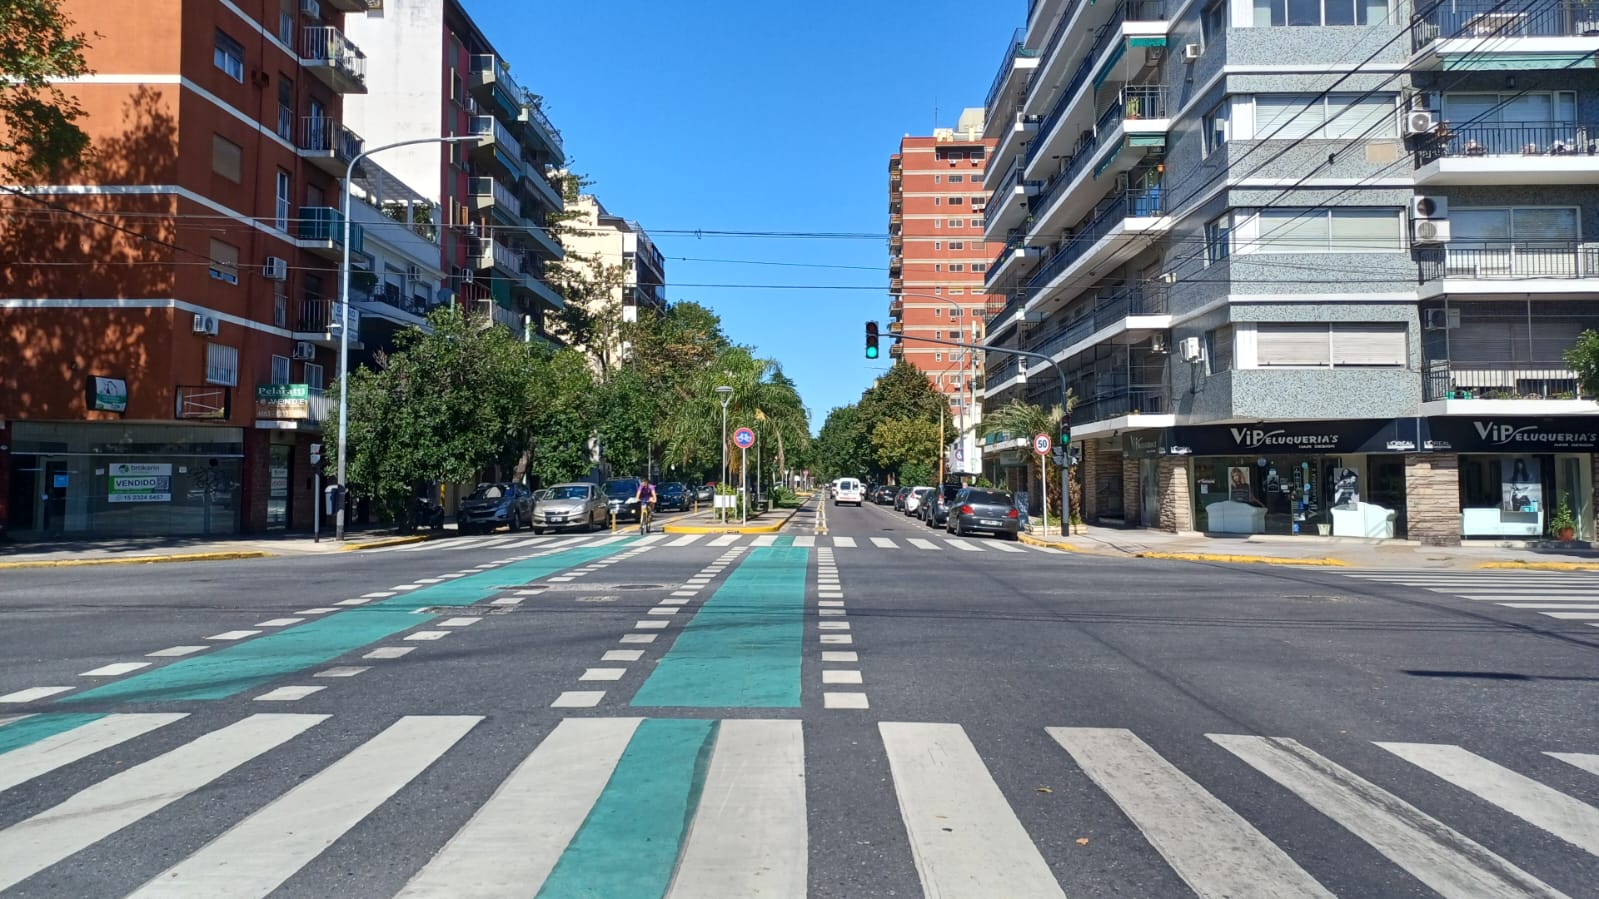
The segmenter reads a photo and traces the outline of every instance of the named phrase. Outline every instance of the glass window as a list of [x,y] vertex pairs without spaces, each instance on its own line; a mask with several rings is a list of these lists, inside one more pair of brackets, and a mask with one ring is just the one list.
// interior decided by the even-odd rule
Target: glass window
[[206,383],[237,386],[238,364],[238,348],[214,343],[207,343]]
[[1253,23],[1255,27],[1308,26],[1352,26],[1386,22],[1388,15],[1388,0],[1253,0]]
[[1254,251],[1265,253],[1345,252],[1389,252],[1403,250],[1401,209],[1342,208],[1314,209],[1279,207],[1258,212],[1258,230]]
[[1407,363],[1407,325],[1399,322],[1337,322],[1333,323],[1293,322],[1289,323],[1260,323],[1256,325],[1257,361],[1261,367],[1404,367]]
[[289,357],[274,355],[271,358],[271,384],[281,385],[290,383],[290,377],[291,361]]
[[964,182],[964,175],[954,174],[949,176],[948,183],[953,184]]
[[933,199],[933,203],[936,207],[942,205],[942,200],[943,198],[939,196],[935,196]]
[[321,391],[325,385],[323,365],[307,362],[304,365],[304,382],[314,391]]
[[1201,16],[1202,40],[1204,46],[1208,46],[1216,40],[1220,38],[1227,28],[1229,17],[1228,0],[1214,0],[1204,8]]
[[1229,129],[1228,104],[1225,100],[1203,116],[1202,124],[1203,140],[1203,157],[1207,157],[1226,145]]
[[242,83],[244,79],[243,46],[220,30],[216,32],[213,58],[215,66],[223,71],[236,81]]
[[988,265],[988,263],[973,263],[971,267],[971,271],[976,272],[986,272]]
[[960,196],[951,196],[949,199],[949,205],[956,206],[964,204],[964,198]]
[[1230,254],[1230,218],[1229,214],[1223,214],[1205,225],[1206,253],[1206,265],[1218,263],[1228,258]]
[[209,273],[211,278],[230,284],[238,284],[238,262],[239,252],[237,247],[213,238],[210,241],[210,254]]
[[1206,365],[1208,374],[1213,374],[1232,369],[1233,362],[1234,328],[1229,325],[1207,331],[1205,336],[1206,348]]
[[275,224],[280,231],[288,232],[292,201],[291,177],[289,172],[279,169],[276,178]]
[[949,244],[949,250],[960,250],[964,249],[964,241],[951,241]]

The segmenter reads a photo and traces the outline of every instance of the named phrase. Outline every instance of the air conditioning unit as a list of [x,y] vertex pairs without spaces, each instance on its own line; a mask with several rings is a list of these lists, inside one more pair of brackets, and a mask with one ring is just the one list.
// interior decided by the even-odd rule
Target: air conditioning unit
[[1413,221],[1413,243],[1417,245],[1430,245],[1447,243],[1450,239],[1450,224],[1447,220],[1435,219]]
[[1439,196],[1413,196],[1410,201],[1410,216],[1412,221],[1429,220],[1443,220],[1448,218],[1448,206],[1446,198]]
[[315,19],[321,19],[321,10],[319,0],[300,0],[300,10],[303,15]]
[[1201,343],[1199,337],[1186,337],[1179,342],[1179,355],[1183,362],[1196,363],[1202,360],[1203,354]]
[[292,354],[292,358],[296,360],[314,360],[316,357],[316,348],[314,344],[308,341],[297,341],[294,346]]
[[1404,133],[1408,136],[1413,136],[1431,134],[1437,130],[1437,120],[1432,111],[1425,109],[1413,109],[1405,113],[1404,120]]
[[263,275],[266,279],[274,281],[285,281],[287,274],[287,261],[280,257],[268,256],[263,267]]
[[1457,329],[1460,325],[1460,309],[1444,309],[1435,309],[1425,310],[1424,323],[1424,330],[1436,330]]
[[1156,334],[1151,337],[1149,351],[1155,354],[1164,354],[1168,352],[1168,341],[1166,335],[1162,334]]
[[214,316],[196,313],[193,317],[192,333],[216,336],[219,332],[219,320]]
[[1183,50],[1183,61],[1186,63],[1192,63],[1198,60],[1202,52],[1202,48],[1201,44],[1195,43],[1189,43],[1184,45]]

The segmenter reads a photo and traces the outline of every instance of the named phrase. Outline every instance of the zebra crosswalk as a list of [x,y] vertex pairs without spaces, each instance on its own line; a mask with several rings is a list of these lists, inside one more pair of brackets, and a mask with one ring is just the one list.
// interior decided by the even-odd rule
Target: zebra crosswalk
[[[1008,766],[957,723],[882,722],[874,746],[845,760],[809,755],[801,720],[565,718],[529,747],[486,732],[478,715],[411,715],[343,734],[327,714],[253,714],[173,743],[160,737],[185,714],[102,715],[64,728],[47,714],[0,721],[0,892],[48,893],[50,871],[105,842],[133,855],[97,861],[136,873],[118,893],[141,897],[210,895],[265,896],[293,879],[303,893],[341,895],[349,884],[307,882],[307,875],[349,876],[314,866],[320,855],[352,850],[362,824],[392,803],[447,802],[461,813],[392,859],[362,858],[373,869],[398,868],[384,893],[408,897],[573,895],[802,897],[816,881],[860,895],[881,890],[878,880],[850,888],[851,870],[823,870],[831,856],[810,852],[812,820],[830,833],[843,825],[835,807],[815,817],[806,797],[826,794],[840,764],[876,766],[867,779],[891,783],[894,808],[860,818],[895,822],[904,836],[869,834],[885,852],[903,852],[924,893],[945,897],[1064,896],[1059,874],[1069,845],[1027,787],[995,777]],[[1397,742],[1369,744],[1403,763],[1404,778],[1385,771],[1368,779],[1333,756],[1373,763],[1362,746],[1315,747],[1284,737],[1215,733],[1171,744],[1196,756],[1219,748],[1232,765],[1169,758],[1134,732],[1116,727],[1043,727],[1056,790],[1095,790],[1109,803],[1074,799],[1073,832],[1101,832],[1130,824],[1143,838],[1117,849],[1166,866],[1198,896],[1333,896],[1324,882],[1332,859],[1270,833],[1295,819],[1253,816],[1233,806],[1259,801],[1263,783],[1275,804],[1296,802],[1368,846],[1392,866],[1445,897],[1561,897],[1557,884],[1599,858],[1599,809],[1545,781],[1599,777],[1599,754],[1557,751],[1519,760],[1531,773],[1458,745]],[[299,743],[327,741],[340,752],[295,781],[259,777]],[[228,790],[244,790],[259,782],[284,784],[231,816],[217,814],[206,792],[230,775]],[[511,755],[509,773],[480,789],[460,789],[465,757]],[[171,855],[140,851],[178,818],[198,830]],[[1468,794],[1473,802],[1438,801],[1437,790]],[[1422,807],[1450,809],[1459,820],[1443,821]],[[1139,893],[1136,883],[1104,885],[1109,892]],[[1390,884],[1393,871],[1375,871],[1371,883]],[[71,774],[101,776],[83,785]]]
[[1506,608],[1530,611],[1552,619],[1576,622],[1599,628],[1599,573],[1498,570],[1407,570],[1350,572],[1345,576],[1366,582],[1402,586],[1453,596],[1473,602],[1489,603]]
[[363,551],[367,553],[405,553],[452,552],[470,550],[543,550],[605,545],[626,540],[636,545],[655,545],[671,548],[698,546],[718,548],[733,546],[765,547],[776,546],[931,550],[935,551],[1021,553],[1045,551],[1023,544],[994,539],[927,537],[892,538],[888,537],[872,537],[864,540],[848,536],[818,535],[666,534],[658,533],[641,537],[626,535],[521,536],[514,535],[446,537],[409,545],[382,547]]

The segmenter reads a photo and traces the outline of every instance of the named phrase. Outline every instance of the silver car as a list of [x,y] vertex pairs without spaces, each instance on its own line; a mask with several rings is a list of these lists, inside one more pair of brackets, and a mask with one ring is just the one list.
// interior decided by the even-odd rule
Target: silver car
[[534,508],[531,523],[535,535],[551,530],[572,529],[591,531],[604,527],[607,519],[607,506],[604,497],[593,483],[571,482],[552,486],[542,491],[543,495]]

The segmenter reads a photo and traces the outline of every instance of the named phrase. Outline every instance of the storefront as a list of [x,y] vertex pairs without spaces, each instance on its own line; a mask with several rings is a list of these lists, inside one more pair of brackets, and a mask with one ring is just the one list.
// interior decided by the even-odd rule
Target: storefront
[[1437,454],[1453,453],[1458,456],[1461,538],[1539,539],[1550,535],[1552,516],[1563,506],[1572,521],[1576,539],[1594,540],[1594,453],[1599,450],[1599,416],[1567,418],[1493,418],[1440,417],[1426,420],[1425,450]]
[[111,422],[41,422],[13,421],[6,430],[10,445],[5,510],[11,539],[34,540],[236,534],[240,531],[243,472],[243,428]]

